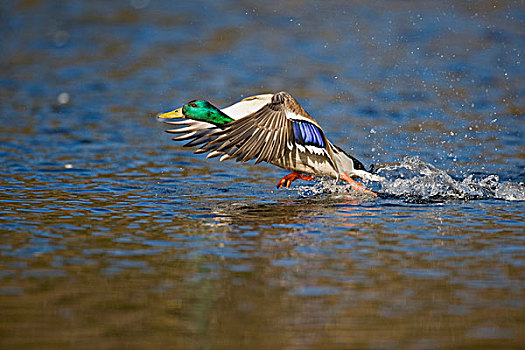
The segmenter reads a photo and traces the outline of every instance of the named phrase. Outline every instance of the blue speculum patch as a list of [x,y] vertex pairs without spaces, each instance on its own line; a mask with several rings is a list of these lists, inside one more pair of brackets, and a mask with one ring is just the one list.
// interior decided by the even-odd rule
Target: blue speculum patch
[[326,146],[323,139],[321,130],[316,126],[308,122],[292,121],[293,127],[294,129],[295,141],[303,145],[311,145],[323,148]]

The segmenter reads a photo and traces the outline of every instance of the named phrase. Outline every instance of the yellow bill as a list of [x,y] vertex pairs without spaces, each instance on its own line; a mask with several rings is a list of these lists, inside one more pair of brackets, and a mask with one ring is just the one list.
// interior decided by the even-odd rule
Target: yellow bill
[[182,107],[169,112],[158,114],[157,117],[159,119],[169,119],[180,118],[184,118],[184,116],[182,112],[182,108]]

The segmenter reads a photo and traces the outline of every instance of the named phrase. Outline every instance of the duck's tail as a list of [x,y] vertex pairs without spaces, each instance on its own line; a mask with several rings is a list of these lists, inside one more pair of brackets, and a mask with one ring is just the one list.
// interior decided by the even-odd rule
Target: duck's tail
[[372,181],[379,181],[384,180],[384,178],[378,175],[371,172],[372,171],[360,170],[355,170],[351,173],[354,175],[367,180]]

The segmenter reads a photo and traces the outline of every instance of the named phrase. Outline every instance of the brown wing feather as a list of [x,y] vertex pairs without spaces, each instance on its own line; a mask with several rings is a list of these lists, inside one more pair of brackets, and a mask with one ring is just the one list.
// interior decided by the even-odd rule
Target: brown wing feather
[[291,123],[287,120],[284,108],[284,100],[278,93],[273,97],[271,102],[255,112],[233,122],[224,127],[224,129],[213,134],[214,139],[211,139],[200,148],[204,152],[210,152],[215,151],[224,153],[237,160],[243,162],[256,159],[256,163],[264,161],[269,163],[285,155],[288,145],[292,142]]

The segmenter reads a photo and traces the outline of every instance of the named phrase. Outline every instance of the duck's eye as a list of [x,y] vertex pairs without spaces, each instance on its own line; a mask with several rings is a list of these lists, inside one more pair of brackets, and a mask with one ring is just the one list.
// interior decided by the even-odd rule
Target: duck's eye
[[189,106],[195,108],[197,107],[197,104],[195,103],[190,103]]

